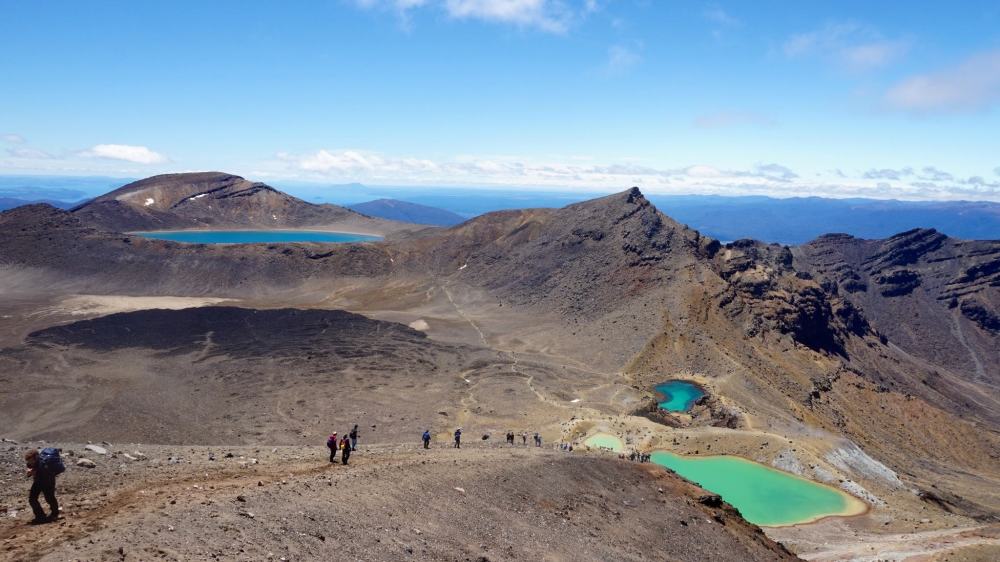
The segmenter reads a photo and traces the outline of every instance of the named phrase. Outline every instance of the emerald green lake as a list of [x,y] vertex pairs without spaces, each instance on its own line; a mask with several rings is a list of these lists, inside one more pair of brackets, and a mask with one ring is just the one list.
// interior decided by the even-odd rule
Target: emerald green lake
[[584,441],[584,445],[594,448],[606,448],[616,452],[620,452],[624,451],[624,443],[616,436],[605,433],[596,433]]
[[699,386],[687,381],[677,380],[671,380],[655,386],[654,390],[665,398],[658,404],[660,408],[673,412],[686,412],[693,406],[696,401],[706,394]]
[[285,230],[243,230],[237,231],[187,230],[185,231],[162,231],[134,232],[133,234],[147,238],[187,243],[204,244],[237,244],[260,243],[288,243],[303,242],[338,243],[372,241],[381,239],[375,236],[336,232]]
[[779,526],[810,522],[828,516],[861,514],[867,510],[867,506],[857,498],[835,489],[736,456],[682,456],[664,451],[654,451],[651,457],[652,462],[671,469],[687,479],[716,494],[738,509],[746,520],[761,526]]

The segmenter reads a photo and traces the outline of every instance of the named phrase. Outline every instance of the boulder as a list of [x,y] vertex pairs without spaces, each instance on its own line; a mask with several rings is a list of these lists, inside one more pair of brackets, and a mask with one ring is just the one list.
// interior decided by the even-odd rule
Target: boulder
[[109,451],[104,447],[100,446],[91,444],[87,444],[84,448],[92,452],[102,455],[106,455]]

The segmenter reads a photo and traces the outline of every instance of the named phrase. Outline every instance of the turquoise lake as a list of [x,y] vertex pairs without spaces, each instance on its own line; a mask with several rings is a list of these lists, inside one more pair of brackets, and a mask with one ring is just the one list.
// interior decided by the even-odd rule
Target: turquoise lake
[[757,525],[772,526],[792,525],[814,521],[827,516],[849,516],[867,512],[867,505],[855,497],[833,488],[735,456],[684,456],[662,451],[656,451],[651,454],[652,462],[668,468],[705,489],[717,494],[740,511],[745,519]]
[[680,380],[671,380],[658,385],[654,387],[655,391],[663,396],[665,399],[658,404],[660,408],[673,412],[686,412],[693,406],[696,401],[706,394],[699,386],[689,382]]
[[336,232],[288,230],[254,230],[238,231],[186,230],[184,231],[165,231],[133,232],[139,236],[154,239],[196,244],[238,244],[261,243],[293,243],[297,242],[332,243],[362,242],[380,240],[380,237],[365,235]]

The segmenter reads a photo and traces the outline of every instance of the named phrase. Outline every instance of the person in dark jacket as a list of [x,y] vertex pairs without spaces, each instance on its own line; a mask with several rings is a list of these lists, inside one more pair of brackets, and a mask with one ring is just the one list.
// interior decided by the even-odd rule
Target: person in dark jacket
[[[59,516],[59,508],[55,493],[56,477],[40,460],[38,450],[32,449],[25,454],[25,460],[27,468],[27,476],[34,478],[29,495],[29,503],[34,514],[34,520],[30,523],[39,524],[56,520]],[[39,495],[43,495],[51,510],[51,514],[47,517],[38,500]]]
[[431,440],[431,434],[429,430],[425,430],[425,431],[422,436],[422,438],[424,449],[429,449],[429,444]]
[[461,446],[461,438],[462,430],[463,429],[459,428],[454,432],[454,448],[460,448]]
[[337,432],[333,432],[328,438],[327,442],[327,446],[330,451],[329,461],[332,463],[336,463],[336,456],[339,444]]
[[352,445],[350,440],[348,436],[344,436],[341,442],[341,450],[342,448],[341,457],[341,461],[343,465],[347,465],[352,449]]
[[358,424],[355,424],[349,435],[351,443],[351,449],[353,453],[357,448],[357,442],[359,434]]

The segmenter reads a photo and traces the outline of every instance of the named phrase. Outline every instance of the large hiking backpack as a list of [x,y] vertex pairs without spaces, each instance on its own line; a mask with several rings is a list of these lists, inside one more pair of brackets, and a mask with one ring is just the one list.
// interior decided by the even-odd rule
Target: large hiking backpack
[[60,450],[55,448],[45,448],[40,451],[39,458],[39,462],[46,471],[53,475],[58,475],[65,472],[66,468],[60,456]]

